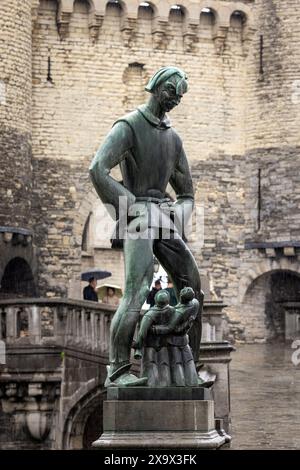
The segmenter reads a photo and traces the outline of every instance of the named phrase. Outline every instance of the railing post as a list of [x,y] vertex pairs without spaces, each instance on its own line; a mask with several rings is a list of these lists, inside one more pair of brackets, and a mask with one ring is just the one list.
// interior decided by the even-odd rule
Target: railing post
[[95,313],[93,312],[91,312],[90,320],[91,330],[91,345],[92,349],[95,349],[96,347],[96,339],[95,322]]
[[105,318],[103,314],[101,316],[100,314],[99,328],[100,350],[102,353],[105,349]]
[[7,335],[6,331],[7,331],[6,319],[7,315],[6,310],[3,308],[0,313],[0,338],[1,340],[5,340]]
[[29,336],[33,338],[33,342],[38,344],[41,340],[41,329],[40,308],[36,305],[32,305],[30,309],[29,320]]
[[17,337],[17,317],[16,319],[18,308],[16,307],[8,307],[6,311],[6,324],[7,342],[13,342]]
[[97,311],[95,314],[95,338],[96,348],[97,350],[101,349],[100,338],[100,321],[99,314]]
[[109,348],[110,329],[110,318],[108,315],[104,314],[104,319],[105,335],[105,339],[104,352],[108,352]]
[[81,312],[81,323],[82,337],[82,341],[85,342],[86,342],[86,324],[85,315],[85,311],[82,307]]
[[62,345],[64,344],[65,336],[67,336],[67,307],[60,305],[55,305],[54,307],[53,305],[54,315],[54,334],[59,344]]

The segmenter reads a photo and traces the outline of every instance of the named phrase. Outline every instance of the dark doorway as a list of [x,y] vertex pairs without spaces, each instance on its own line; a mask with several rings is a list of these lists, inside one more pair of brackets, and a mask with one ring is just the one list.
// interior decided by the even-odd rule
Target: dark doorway
[[0,298],[17,297],[36,297],[36,289],[34,279],[31,268],[27,262],[23,258],[17,257],[11,260],[7,265],[4,272],[1,282],[0,291]]
[[300,276],[288,271],[278,271],[271,274],[269,287],[269,291],[266,296],[265,312],[266,314],[266,325],[270,333],[270,339],[285,339],[285,319],[286,303],[300,303]]

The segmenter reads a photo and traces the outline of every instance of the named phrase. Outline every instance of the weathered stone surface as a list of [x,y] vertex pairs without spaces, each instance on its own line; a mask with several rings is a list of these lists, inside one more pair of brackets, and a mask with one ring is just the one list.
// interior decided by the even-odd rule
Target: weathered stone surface
[[164,400],[151,400],[147,401],[133,400],[126,401],[120,400],[108,400],[104,402],[104,419],[103,423],[104,431],[134,431],[138,432],[147,431],[210,431],[214,429],[214,408],[213,401],[203,400],[198,401],[192,400],[174,400],[170,401]]
[[147,400],[145,401],[156,400],[165,400],[169,401],[174,400],[207,400],[211,399],[211,391],[201,387],[189,387],[184,387],[134,387],[123,387],[125,388],[111,387],[107,389],[107,400],[113,400],[132,401]]
[[104,432],[99,440],[94,442],[93,447],[107,449],[176,449],[216,449],[223,445],[226,441],[225,437],[220,435],[216,430],[213,430],[208,432],[151,432],[143,431],[142,433],[124,432],[120,433],[110,432]]
[[225,443],[225,436],[221,436],[215,429],[213,401],[209,400],[149,400],[128,401],[118,400],[114,401],[106,400],[104,404],[103,426],[104,432],[97,441],[93,442],[93,447],[100,448],[195,448],[216,448]]
[[[1,52],[0,81],[1,159],[0,177],[1,181],[0,224],[34,227],[33,242],[39,250],[39,269],[38,282],[41,295],[64,295],[81,296],[78,278],[80,270],[93,265],[104,265],[113,272],[112,283],[123,285],[122,254],[109,250],[109,235],[101,239],[106,220],[96,226],[90,213],[97,213],[96,196],[85,174],[92,156],[116,117],[134,108],[145,99],[144,86],[151,73],[163,64],[172,63],[183,68],[189,76],[190,91],[183,99],[179,110],[173,112],[172,121],[185,142],[185,149],[192,166],[198,204],[204,204],[204,247],[198,235],[191,242],[202,277],[210,275],[217,295],[223,297],[227,305],[231,338],[261,340],[268,338],[262,298],[256,311],[245,308],[245,292],[260,275],[275,269],[284,269],[299,272],[299,247],[293,256],[285,256],[284,250],[271,253],[244,249],[245,240],[298,240],[299,222],[299,76],[298,35],[296,26],[300,17],[300,6],[297,0],[273,2],[267,0],[238,2],[243,15],[233,15],[236,3],[215,0],[216,22],[212,12],[200,13],[201,5],[185,4],[189,20],[172,9],[167,20],[162,11],[165,5],[162,1],[153,16],[150,8],[140,7],[133,18],[125,18],[118,4],[112,3],[100,14],[90,12],[88,2],[74,2],[74,8],[59,11],[58,19],[55,2],[35,2],[31,13],[32,1],[14,0],[4,5],[0,21],[4,40]],[[260,228],[258,222],[258,170],[261,180]],[[89,218],[88,243],[82,242],[84,227]],[[261,34],[264,42],[259,70],[259,46]],[[1,259],[6,253],[5,248],[1,247]],[[61,35],[57,33],[57,18]]]

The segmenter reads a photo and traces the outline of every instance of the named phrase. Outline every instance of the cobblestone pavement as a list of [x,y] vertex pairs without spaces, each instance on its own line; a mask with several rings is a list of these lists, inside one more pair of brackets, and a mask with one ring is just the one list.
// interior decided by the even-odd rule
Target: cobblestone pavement
[[238,345],[236,352],[232,353],[231,375],[232,439],[231,449],[300,449],[300,365],[296,367],[290,359],[294,351],[289,345],[279,344],[255,344],[251,345]]

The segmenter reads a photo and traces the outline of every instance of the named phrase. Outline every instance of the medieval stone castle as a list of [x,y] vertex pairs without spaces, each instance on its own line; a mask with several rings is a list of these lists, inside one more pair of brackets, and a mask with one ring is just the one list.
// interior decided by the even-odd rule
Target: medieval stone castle
[[260,341],[284,335],[286,305],[300,299],[300,140],[300,62],[299,39],[300,2],[295,0],[182,0],[178,5],[171,0],[154,0],[142,3],[136,0],[0,0],[0,261],[1,297],[81,297],[80,272],[86,268],[99,266],[113,272],[112,282],[122,286],[124,278],[122,252],[110,248],[110,242],[101,238],[103,210],[89,180],[88,168],[93,155],[116,118],[133,109],[147,98],[144,87],[151,74],[161,66],[176,65],[185,70],[189,78],[189,91],[170,118],[182,137],[193,174],[197,204],[204,208],[204,235],[193,234],[189,241],[205,285],[213,285],[214,294],[225,301],[229,335],[241,340]]

